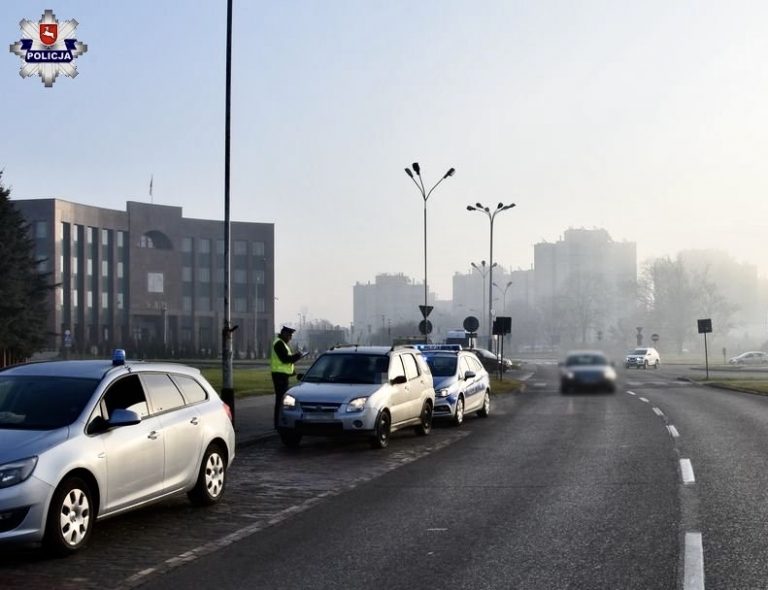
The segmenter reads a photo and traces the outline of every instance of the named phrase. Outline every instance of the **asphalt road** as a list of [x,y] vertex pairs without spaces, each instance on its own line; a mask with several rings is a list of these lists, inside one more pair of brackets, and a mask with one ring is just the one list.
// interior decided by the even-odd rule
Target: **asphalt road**
[[687,368],[622,372],[621,386],[616,394],[559,395],[555,365],[541,365],[529,380],[526,392],[496,397],[490,419],[469,418],[461,428],[438,426],[428,438],[399,432],[385,451],[372,451],[364,443],[311,440],[296,452],[285,451],[274,438],[241,450],[233,467],[225,500],[209,510],[194,509],[181,499],[100,523],[88,550],[67,560],[48,560],[28,551],[0,552],[1,587],[100,588],[424,588],[745,589],[768,588],[767,491],[768,397],[717,390],[680,381]]

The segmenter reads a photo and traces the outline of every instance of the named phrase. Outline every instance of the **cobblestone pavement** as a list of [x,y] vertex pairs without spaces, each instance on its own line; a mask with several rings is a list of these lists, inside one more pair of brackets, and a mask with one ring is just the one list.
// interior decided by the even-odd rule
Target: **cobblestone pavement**
[[470,434],[474,427],[482,427],[485,421],[470,418],[460,430],[438,425],[429,437],[418,437],[411,429],[393,434],[389,448],[379,451],[369,449],[367,443],[308,439],[298,451],[286,449],[274,438],[240,450],[230,472],[224,500],[211,508],[195,508],[183,497],[98,523],[88,548],[75,556],[62,559],[51,559],[34,549],[11,549],[5,546],[0,553],[0,586],[5,590],[20,588],[45,588],[51,590],[127,589],[139,586],[150,577],[256,533],[316,504],[394,469],[445,447]]

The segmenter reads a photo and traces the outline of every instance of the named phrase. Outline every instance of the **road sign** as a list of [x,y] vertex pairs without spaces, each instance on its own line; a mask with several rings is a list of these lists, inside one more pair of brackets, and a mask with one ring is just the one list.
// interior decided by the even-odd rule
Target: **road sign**
[[493,326],[493,335],[505,335],[511,333],[511,317],[507,316],[498,316],[494,319]]
[[655,333],[651,335],[651,340],[655,343],[657,343],[659,339],[659,335],[656,333]]
[[72,346],[72,338],[71,331],[69,330],[65,330],[64,332],[64,336],[63,341],[64,347],[69,348]]
[[479,327],[479,319],[473,316],[469,316],[464,319],[463,324],[464,329],[468,332],[475,332]]
[[425,320],[428,317],[433,309],[433,306],[425,305],[420,305],[418,306]]
[[703,333],[712,333],[712,321],[710,317],[705,319],[697,319],[698,329],[698,333],[702,334]]
[[425,319],[426,320],[422,320],[419,324],[419,330],[421,334],[426,335],[431,333],[432,331],[432,325],[430,321]]

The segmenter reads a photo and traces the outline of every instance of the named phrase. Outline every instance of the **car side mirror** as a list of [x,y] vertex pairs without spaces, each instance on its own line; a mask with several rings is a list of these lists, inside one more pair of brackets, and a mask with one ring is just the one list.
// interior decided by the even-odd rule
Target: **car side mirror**
[[111,416],[107,423],[109,427],[120,427],[138,424],[141,422],[141,417],[136,412],[125,409],[117,409],[113,411]]
[[467,380],[474,378],[476,375],[476,373],[472,371],[466,371],[464,375],[464,379]]
[[405,375],[399,375],[390,380],[390,384],[393,385],[398,385],[407,383],[407,379]]

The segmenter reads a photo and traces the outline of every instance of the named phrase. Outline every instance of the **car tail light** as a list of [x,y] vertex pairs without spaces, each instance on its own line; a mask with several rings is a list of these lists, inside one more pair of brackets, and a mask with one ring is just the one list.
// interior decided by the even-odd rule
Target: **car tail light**
[[225,412],[230,421],[233,422],[233,415],[230,407],[227,403],[223,402],[222,401],[222,405]]

